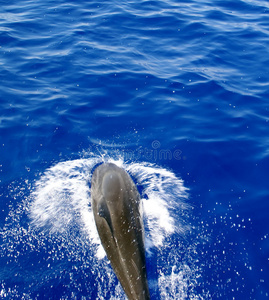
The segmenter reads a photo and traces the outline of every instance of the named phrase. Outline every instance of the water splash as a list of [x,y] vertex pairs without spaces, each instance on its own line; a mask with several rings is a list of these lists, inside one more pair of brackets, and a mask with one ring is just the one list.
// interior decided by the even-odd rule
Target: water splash
[[88,232],[88,236],[94,240],[95,240],[96,236],[93,232],[93,218],[89,208],[90,199],[89,188],[89,184],[91,177],[91,171],[94,165],[100,162],[100,158],[95,158],[91,159],[81,159],[62,162],[48,169],[35,184],[35,188],[31,195],[32,201],[30,207],[30,217],[33,225],[38,228],[43,228],[44,230],[48,230],[52,233],[61,233],[66,231],[75,225]]
[[166,237],[174,233],[183,234],[188,230],[187,226],[182,223],[184,219],[177,218],[189,208],[185,201],[188,195],[187,190],[183,185],[183,181],[175,176],[172,172],[149,163],[138,164],[138,163],[127,165],[126,169],[136,178],[138,182],[143,188],[142,201],[144,210],[147,236],[150,241],[150,245],[154,245],[156,247],[161,247]]
[[[6,241],[14,239],[16,233],[18,242],[15,248],[23,245],[22,249],[18,256],[21,260],[25,259],[31,261],[31,254],[29,248],[37,255],[37,261],[40,265],[40,276],[44,285],[50,282],[54,282],[56,276],[60,282],[68,280],[68,290],[77,291],[77,295],[87,293],[93,297],[108,299],[125,299],[124,293],[114,274],[107,260],[96,229],[91,209],[90,186],[91,175],[95,166],[105,160],[103,156],[93,156],[86,158],[62,162],[55,165],[46,170],[30,189],[30,195],[24,200],[24,205],[14,209],[7,222],[17,229],[13,232],[5,233]],[[195,287],[199,271],[194,269],[192,256],[186,252],[194,254],[196,250],[190,249],[189,244],[184,245],[190,229],[185,217],[189,215],[189,208],[186,202],[188,194],[182,180],[176,176],[173,172],[149,163],[127,163],[120,159],[108,159],[108,160],[127,170],[133,178],[141,191],[144,216],[145,236],[150,289],[154,299],[174,299],[178,296],[183,299],[189,299],[191,294],[195,300]],[[78,273],[85,278],[83,288],[81,281],[73,279]],[[22,225],[22,219],[25,214],[29,215],[30,223]],[[12,246],[9,243],[10,255],[15,257],[11,250]],[[34,264],[26,272],[31,274]],[[89,286],[86,282],[94,282],[93,286]],[[6,293],[7,289],[4,285],[2,291]],[[66,273],[62,270],[70,270]],[[71,275],[72,279],[67,280]]]

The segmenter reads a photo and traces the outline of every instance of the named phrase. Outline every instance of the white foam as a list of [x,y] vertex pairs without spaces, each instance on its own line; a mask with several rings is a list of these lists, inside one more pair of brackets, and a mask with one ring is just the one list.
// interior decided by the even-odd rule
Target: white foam
[[[53,278],[55,272],[62,264],[71,269],[67,270],[72,276],[79,271],[81,276],[85,277],[85,281],[78,284],[73,280],[69,282],[70,288],[74,289],[74,294],[80,290],[82,283],[87,290],[87,280],[94,281],[94,290],[98,299],[126,299],[123,291],[116,277],[107,260],[97,232],[91,207],[90,184],[92,171],[96,165],[104,160],[104,156],[93,155],[86,158],[61,162],[47,169],[34,184],[26,182],[20,186],[14,183],[10,188],[15,198],[22,199],[22,202],[14,203],[10,210],[0,234],[3,240],[3,246],[0,250],[0,256],[10,256],[15,262],[19,256],[21,261],[29,259],[33,250],[42,257],[40,261],[56,269],[47,269],[48,278]],[[182,180],[172,172],[153,164],[125,162],[116,156],[112,159],[107,155],[106,160],[114,163],[127,170],[137,184],[138,188],[141,193],[145,232],[146,260],[149,265],[148,274],[150,290],[152,298],[165,299],[202,299],[195,289],[198,284],[199,268],[194,266],[194,261],[197,257],[196,246],[197,241],[188,241],[188,223],[184,221],[184,214],[188,215],[188,206],[186,202],[188,195]],[[12,295],[18,291],[8,291],[8,286],[2,285],[0,295]],[[27,223],[26,213],[31,218],[31,224]],[[27,274],[32,271],[26,269]],[[75,262],[70,265],[68,261]]]
[[[61,162],[45,171],[36,183],[31,196],[30,215],[33,226],[51,234],[61,234],[70,231],[75,227],[80,233],[79,243],[83,244],[82,240],[86,235],[89,244],[94,254],[92,264],[99,269],[98,273],[101,278],[107,277],[107,273],[111,269],[104,258],[105,252],[102,246],[97,232],[91,207],[90,186],[91,173],[95,165],[103,161],[103,157],[94,156],[88,158],[70,161]],[[173,236],[184,235],[188,228],[180,218],[180,214],[188,209],[186,202],[188,195],[182,180],[176,176],[173,172],[150,163],[125,163],[120,159],[110,159],[106,161],[112,162],[127,170],[134,179],[142,191],[142,208],[144,217],[145,233],[145,244],[148,258],[154,252],[157,257],[157,269],[159,263],[162,264],[163,249],[171,249],[174,257],[178,257],[179,253],[170,238]],[[155,279],[156,292],[160,294],[161,299],[175,299],[187,293],[187,284],[190,280],[187,265],[184,269],[177,271],[167,264],[158,271],[158,280]],[[110,291],[111,299],[124,299],[124,294],[120,286],[116,284],[114,292]],[[103,297],[104,290],[100,288],[99,296]],[[76,244],[78,235],[73,238]],[[72,240],[72,233],[67,237]],[[103,278],[100,284],[104,284]]]
[[195,293],[189,293],[190,289],[192,288],[194,284],[185,278],[190,278],[193,276],[193,272],[189,266],[184,263],[179,270],[175,265],[170,267],[170,271],[168,275],[161,271],[159,272],[158,283],[161,299],[171,300],[178,299],[203,299],[199,295],[195,295]]
[[163,245],[165,238],[174,233],[184,233],[187,229],[180,220],[177,219],[181,209],[181,212],[189,208],[185,201],[187,197],[187,189],[185,188],[181,179],[176,177],[171,171],[159,167],[153,164],[147,163],[140,164],[134,163],[125,167],[137,180],[140,185],[142,185],[144,198],[142,200],[145,219],[146,235],[150,241],[145,242],[148,252],[152,246],[159,247]]
[[99,244],[99,238],[96,229],[93,216],[89,207],[90,203],[90,191],[89,183],[93,166],[101,160],[96,158],[94,159],[84,159],[62,162],[48,169],[36,183],[35,188],[32,194],[32,202],[30,206],[30,215],[33,226],[48,230],[52,233],[61,233],[68,230],[72,227],[76,225],[82,230],[86,231],[88,236],[93,243]]
[[[90,204],[90,181],[92,168],[98,163],[102,161],[99,157],[92,157],[87,159],[83,159],[61,162],[52,167],[47,170],[36,183],[34,191],[32,193],[32,202],[30,208],[30,215],[32,223],[35,227],[42,228],[52,233],[61,233],[68,230],[75,225],[86,232],[91,242],[98,246],[96,254],[98,258],[102,258],[106,255],[101,245],[97,232]],[[176,232],[184,231],[183,225],[178,222],[175,226],[175,219],[180,209],[184,210],[187,207],[184,200],[187,196],[186,190],[181,179],[176,177],[172,172],[149,163],[132,163],[127,165],[121,160],[116,160],[110,159],[109,161],[114,163],[130,172],[134,176],[138,183],[143,189],[143,197],[142,201],[146,234],[146,248],[149,252],[151,247],[161,247],[166,237]]]

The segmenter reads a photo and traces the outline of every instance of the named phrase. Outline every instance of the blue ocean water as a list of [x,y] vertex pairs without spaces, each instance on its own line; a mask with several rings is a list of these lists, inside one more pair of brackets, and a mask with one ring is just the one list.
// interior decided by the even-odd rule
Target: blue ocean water
[[0,299],[124,299],[124,294],[101,248],[92,218],[90,199],[90,181],[93,168],[102,161],[114,161],[129,172],[138,186],[143,202],[149,285],[152,299],[267,299],[269,295],[269,184],[269,101],[269,3],[263,0],[215,1],[96,1],[1,1],[0,16],[0,270]]

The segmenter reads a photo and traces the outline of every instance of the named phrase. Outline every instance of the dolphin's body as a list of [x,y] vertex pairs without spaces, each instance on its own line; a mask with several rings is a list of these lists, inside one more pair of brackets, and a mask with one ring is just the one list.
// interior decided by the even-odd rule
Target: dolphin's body
[[111,163],[104,163],[96,168],[93,174],[91,186],[92,206],[97,229],[103,246],[114,270],[129,300],[143,300],[150,299],[146,273],[143,225],[139,207],[140,207],[140,196],[134,183],[126,171]]

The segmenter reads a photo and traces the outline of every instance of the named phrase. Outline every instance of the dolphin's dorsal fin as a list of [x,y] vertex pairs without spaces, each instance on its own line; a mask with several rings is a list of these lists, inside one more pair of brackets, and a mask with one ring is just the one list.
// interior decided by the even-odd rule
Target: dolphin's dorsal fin
[[98,212],[99,217],[104,218],[107,223],[109,228],[110,228],[111,234],[114,240],[114,237],[112,223],[110,213],[107,205],[105,200],[102,198],[98,205]]

